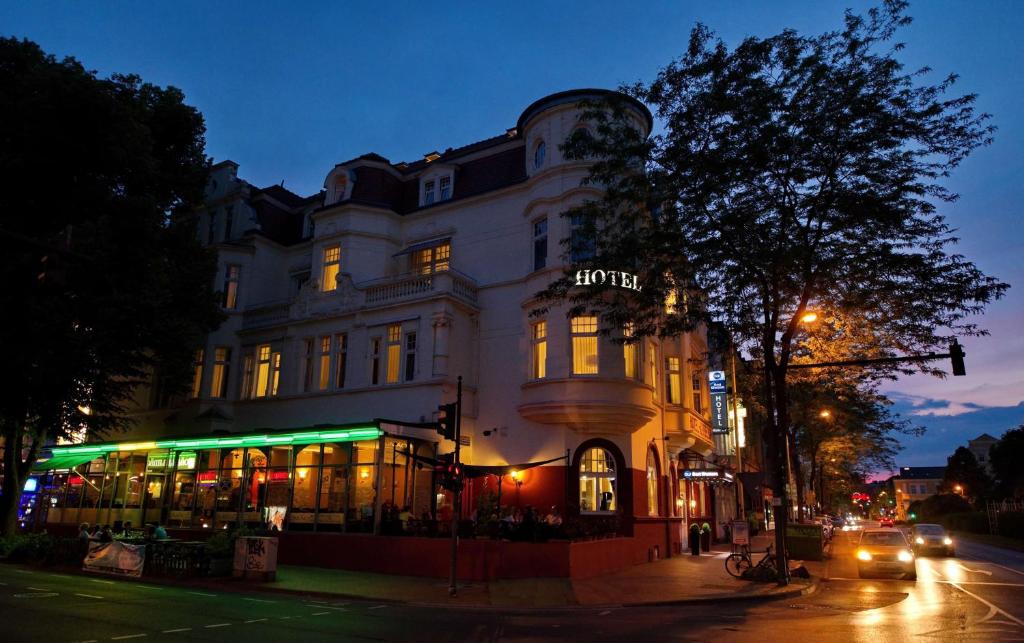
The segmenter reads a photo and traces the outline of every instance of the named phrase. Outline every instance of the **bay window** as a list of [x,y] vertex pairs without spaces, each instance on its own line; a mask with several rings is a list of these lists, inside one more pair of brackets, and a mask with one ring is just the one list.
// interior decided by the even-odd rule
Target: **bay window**
[[592,315],[571,318],[571,340],[573,363],[573,375],[590,375],[598,373],[598,332],[597,317]]

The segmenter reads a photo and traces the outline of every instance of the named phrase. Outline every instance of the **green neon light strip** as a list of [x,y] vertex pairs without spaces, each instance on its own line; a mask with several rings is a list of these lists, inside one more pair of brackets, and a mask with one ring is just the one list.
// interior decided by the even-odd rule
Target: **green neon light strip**
[[98,455],[105,453],[125,450],[182,449],[205,449],[221,447],[312,444],[327,441],[357,441],[377,438],[383,433],[376,427],[360,427],[349,429],[333,429],[321,431],[268,435],[256,435],[252,436],[130,442],[53,447],[52,456],[84,454],[94,453]]

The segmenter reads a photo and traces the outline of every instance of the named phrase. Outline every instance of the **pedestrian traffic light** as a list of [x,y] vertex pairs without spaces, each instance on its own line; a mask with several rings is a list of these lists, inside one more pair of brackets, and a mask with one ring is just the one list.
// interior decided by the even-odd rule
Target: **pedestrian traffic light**
[[441,413],[438,418],[437,425],[437,431],[445,438],[449,440],[455,440],[456,425],[457,417],[457,403],[451,403],[449,404],[439,405],[438,409]]
[[950,345],[950,354],[952,365],[952,372],[954,376],[965,376],[966,374],[964,359],[965,353],[962,347],[955,338]]
[[463,472],[461,464],[449,463],[445,468],[440,480],[440,485],[444,488],[453,491],[461,490],[463,483]]

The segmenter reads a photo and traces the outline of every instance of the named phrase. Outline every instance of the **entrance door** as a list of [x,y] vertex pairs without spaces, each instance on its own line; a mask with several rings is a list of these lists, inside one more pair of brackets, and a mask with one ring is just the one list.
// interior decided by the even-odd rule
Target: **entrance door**
[[158,522],[162,524],[166,523],[166,517],[164,512],[166,504],[165,499],[167,487],[167,474],[159,474],[149,473],[146,478],[146,484],[142,512],[142,525]]

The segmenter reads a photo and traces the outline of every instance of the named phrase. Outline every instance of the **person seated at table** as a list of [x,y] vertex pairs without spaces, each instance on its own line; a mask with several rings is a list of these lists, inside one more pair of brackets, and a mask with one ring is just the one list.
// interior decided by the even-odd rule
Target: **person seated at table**
[[158,522],[153,523],[153,538],[159,540],[168,538],[168,534],[163,526]]
[[80,543],[87,543],[92,537],[92,536],[89,530],[90,525],[86,521],[80,524],[78,539]]
[[109,525],[103,525],[96,540],[102,543],[108,543],[112,542],[114,538]]
[[117,535],[122,538],[129,538],[133,536],[132,531],[132,525],[130,521],[125,521],[122,527],[122,531]]

